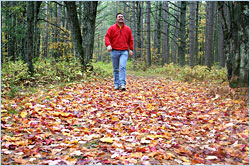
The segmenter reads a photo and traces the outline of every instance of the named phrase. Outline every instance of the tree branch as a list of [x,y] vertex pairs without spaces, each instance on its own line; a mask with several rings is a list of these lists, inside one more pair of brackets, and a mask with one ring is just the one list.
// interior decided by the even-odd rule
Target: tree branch
[[52,1],[52,2],[57,4],[63,7],[66,7],[66,5],[64,5],[56,1]]
[[69,33],[57,25],[48,21],[44,19],[39,18],[38,21],[44,21],[58,28],[67,34]]

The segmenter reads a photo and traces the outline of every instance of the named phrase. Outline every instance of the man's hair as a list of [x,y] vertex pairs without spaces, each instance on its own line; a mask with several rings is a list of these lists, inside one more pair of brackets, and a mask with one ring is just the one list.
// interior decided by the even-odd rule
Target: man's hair
[[119,14],[124,15],[121,13],[117,13],[116,15],[116,19]]

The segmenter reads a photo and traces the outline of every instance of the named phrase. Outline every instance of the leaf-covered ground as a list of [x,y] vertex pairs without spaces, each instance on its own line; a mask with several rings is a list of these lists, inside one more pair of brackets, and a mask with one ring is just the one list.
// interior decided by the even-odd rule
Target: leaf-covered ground
[[243,101],[226,98],[220,95],[212,95],[210,89],[206,88],[206,84],[192,84],[162,79],[129,76],[127,91],[113,91],[113,83],[111,79],[98,80],[87,83],[69,85],[65,87],[57,88],[47,91],[40,91],[32,95],[13,99],[2,98],[1,113],[1,165],[23,164],[56,165],[88,165],[101,164],[108,165],[115,164],[158,165],[202,164],[228,164],[235,165],[242,164],[249,165],[249,112],[247,104]]

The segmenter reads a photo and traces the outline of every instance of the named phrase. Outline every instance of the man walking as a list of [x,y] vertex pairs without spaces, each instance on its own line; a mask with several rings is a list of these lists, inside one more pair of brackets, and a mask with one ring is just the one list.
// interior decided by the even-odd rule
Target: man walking
[[114,81],[115,90],[121,89],[122,91],[126,90],[126,66],[128,58],[128,55],[132,56],[133,54],[133,39],[132,32],[130,28],[124,24],[124,17],[122,13],[117,13],[116,16],[116,22],[114,25],[110,26],[105,36],[105,44],[107,48],[108,51],[111,52],[111,58],[113,67],[113,71]]

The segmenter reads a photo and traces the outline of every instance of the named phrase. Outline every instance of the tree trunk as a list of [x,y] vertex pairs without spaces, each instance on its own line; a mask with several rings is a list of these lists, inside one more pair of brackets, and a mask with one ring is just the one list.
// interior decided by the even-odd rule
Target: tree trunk
[[147,16],[146,20],[147,18],[147,24],[146,22],[147,26],[147,63],[146,63],[148,68],[149,67],[151,66],[151,41],[150,37],[151,39],[150,32],[151,28],[150,27],[151,23],[150,25],[150,18],[151,6],[151,2],[149,1],[146,2],[147,6]]
[[137,17],[136,24],[136,44],[135,46],[136,50],[135,48],[136,52],[136,58],[141,56],[141,37],[142,33],[141,26],[141,16],[142,18],[141,11],[141,3],[138,1],[136,1],[137,10],[136,11],[137,15],[136,19]]
[[38,57],[40,52],[40,31],[38,25],[37,27],[38,22],[38,18],[40,6],[42,2],[43,1],[35,1],[34,4],[34,41],[33,39],[34,43],[33,45],[34,47],[34,57]]
[[[175,64],[177,64],[178,59],[177,55],[179,46],[178,45],[178,39],[177,39],[180,33],[180,25],[178,20],[176,20],[175,21],[175,25],[174,32],[172,40],[172,44],[170,45],[172,45],[171,52],[172,62]],[[175,16],[176,14],[176,19],[178,19],[180,16],[180,12],[174,11]],[[178,1],[176,5],[179,9],[180,4],[180,0],[179,3]]]
[[[58,26],[61,27],[62,27],[62,15],[61,17],[62,10],[62,6],[60,5],[58,5],[58,12],[57,10],[58,14]],[[60,35],[61,31],[58,27],[58,30],[59,42],[62,42],[61,39]],[[61,1],[58,1],[59,4],[61,4]]]
[[[249,8],[249,2],[222,2],[218,2],[219,6],[220,17],[222,18],[222,25],[224,40],[224,49],[227,60],[226,61],[227,74],[229,82],[230,87],[236,87],[240,86],[249,87],[249,16],[248,12]],[[229,12],[229,15],[227,15],[224,9],[224,5]],[[229,19],[226,18],[229,17]]]
[[156,40],[158,40],[157,36],[158,28],[157,30],[158,26],[157,28],[158,20],[158,16],[159,18],[158,14],[159,12],[158,8],[159,4],[158,6],[159,2],[157,1],[153,2],[155,3],[155,12],[154,13],[155,17],[154,22],[154,30],[153,37],[154,41],[153,46],[155,50],[158,46],[157,42],[158,43],[158,41]]
[[218,10],[217,8],[218,6],[216,1],[215,6],[215,14],[214,12],[215,16],[214,17],[215,19],[214,24],[215,22],[214,29],[214,42],[213,46],[214,60],[215,63],[218,64],[219,60],[218,48],[219,40],[219,23],[218,14]]
[[32,77],[34,73],[34,69],[32,60],[34,55],[33,44],[34,27],[34,2],[30,1],[25,3],[27,4],[27,38],[26,55],[26,59],[28,66],[29,73]]
[[189,43],[190,41],[189,48],[189,64],[192,68],[195,64],[194,60],[195,54],[195,11],[196,3],[195,1],[191,1],[190,4],[190,16],[189,33]]
[[206,30],[206,34],[205,57],[205,65],[209,67],[210,68],[212,67],[214,59],[213,50],[213,44],[214,20],[214,16],[215,2],[210,1],[208,2],[207,3],[207,17]]
[[65,2],[67,9],[67,13],[71,28],[71,33],[74,47],[75,47],[77,52],[75,52],[79,55],[81,64],[82,65],[82,69],[84,72],[86,65],[86,57],[82,44],[82,38],[79,21],[78,20],[76,8],[76,5],[74,1],[65,1]]
[[163,13],[163,39],[162,54],[162,67],[166,62],[168,65],[169,61],[169,42],[168,35],[169,37],[168,22],[168,3],[169,2],[165,1],[163,3],[163,10],[164,8]]
[[144,34],[143,30],[144,30],[143,26],[144,22],[143,23],[144,16],[143,18],[144,12],[144,3],[145,2],[141,1],[141,27],[140,25],[141,29],[141,40],[140,55],[141,59],[143,57],[144,47]]
[[95,26],[97,10],[98,1],[90,1],[88,2],[83,2],[84,9],[83,12],[83,45],[84,51],[86,58],[86,64],[90,63],[93,58],[94,39],[95,35]]
[[[16,42],[15,37],[15,30],[14,32],[15,24],[15,18],[14,14],[10,10],[7,15],[8,15],[7,19],[9,31],[7,32],[8,34],[8,57],[9,57],[11,61],[15,61],[16,58],[15,53],[15,40]],[[8,6],[13,7],[14,7],[14,2],[7,2]]]
[[136,45],[137,39],[136,32],[136,28],[135,17],[136,19],[135,15],[136,17],[135,8],[136,8],[135,5],[135,1],[133,1],[132,4],[132,32],[134,40],[134,41],[133,45],[134,44],[133,48],[134,46],[133,55],[133,66],[134,70],[136,67],[136,63],[137,59],[136,55],[137,56],[136,50],[137,46],[136,47],[137,43]]
[[[43,48],[44,52],[43,57],[45,57],[45,59],[48,55],[48,47],[49,33],[49,25],[46,21],[45,26],[46,30],[45,37],[44,50]],[[49,19],[49,14],[48,3],[47,1],[45,8],[46,12],[46,17],[48,21]]]
[[196,19],[195,23],[196,21],[195,32],[195,65],[196,65],[198,64],[199,50],[198,34],[199,26],[199,6],[200,2],[198,1],[197,0],[196,11]]
[[221,22],[224,20],[220,17],[222,16],[219,16],[218,21],[219,19],[218,24],[218,51],[220,63],[219,63],[221,67],[225,67],[225,61],[224,50],[224,46],[223,31]]
[[157,54],[160,54],[161,46],[161,37],[162,31],[161,33],[162,25],[162,20],[161,22],[162,14],[162,2],[159,1],[158,4],[159,2],[159,10],[158,14],[157,27],[157,47],[156,45],[157,50]]
[[178,48],[179,60],[179,64],[182,66],[186,65],[185,64],[185,55],[186,49],[185,51],[186,47],[186,27],[185,29],[186,21],[186,1],[181,1],[181,6],[180,23],[180,34],[179,32],[180,38],[180,46]]

